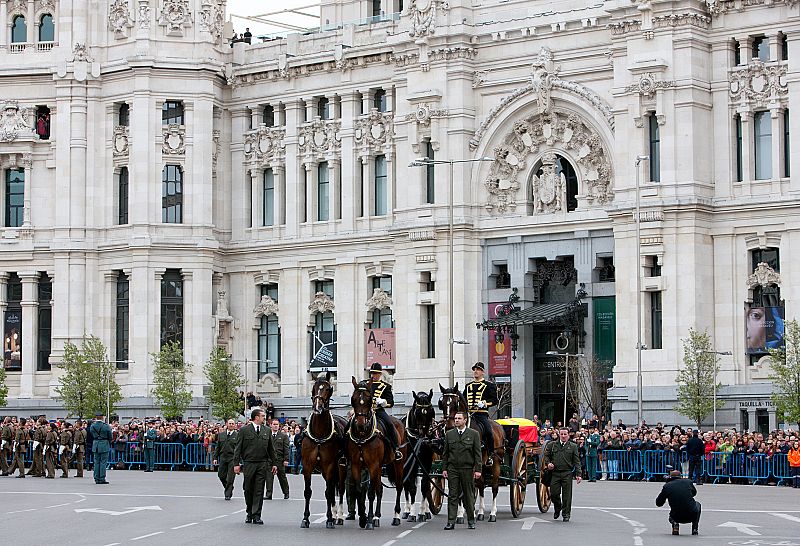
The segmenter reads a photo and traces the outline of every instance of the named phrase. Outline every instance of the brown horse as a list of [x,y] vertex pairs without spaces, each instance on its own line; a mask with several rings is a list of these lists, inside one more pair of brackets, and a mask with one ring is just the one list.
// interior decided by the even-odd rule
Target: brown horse
[[[344,418],[332,414],[329,407],[330,399],[333,393],[333,388],[330,382],[330,373],[326,372],[324,376],[318,376],[312,388],[312,412],[301,445],[303,472],[305,480],[305,512],[300,528],[308,528],[310,524],[309,519],[310,514],[309,505],[312,493],[311,480],[314,470],[319,469],[326,483],[327,517],[326,528],[331,529],[343,524],[342,513],[342,501],[344,493],[344,472],[339,469],[339,460],[341,456],[341,448],[346,422]],[[335,519],[333,514],[337,491],[339,495],[339,503]]]
[[[475,511],[478,520],[484,520],[484,490],[486,486],[486,478],[491,476],[491,486],[493,497],[492,506],[488,521],[495,522],[497,509],[497,497],[499,489],[499,481],[501,470],[501,463],[505,454],[505,434],[502,427],[493,420],[490,420],[495,448],[493,453],[488,453],[484,445],[482,449],[482,476],[475,483],[477,494]],[[463,412],[468,415],[466,399],[458,388],[458,382],[451,388],[445,388],[440,384],[441,397],[439,403],[439,407],[443,412],[446,423],[446,430],[454,426],[453,419],[456,412]],[[479,424],[470,418],[467,425],[480,433]],[[486,464],[491,457],[491,465]],[[463,523],[463,519],[459,517],[459,523]]]
[[[354,391],[351,397],[351,402],[354,412],[345,440],[345,453],[351,464],[352,479],[359,485],[358,502],[359,524],[360,528],[373,529],[380,526],[381,508],[383,485],[381,481],[382,465],[386,465],[388,479],[397,490],[392,526],[400,525],[400,498],[404,483],[403,462],[408,456],[405,428],[399,420],[392,419],[399,444],[398,450],[403,454],[403,460],[396,460],[393,452],[388,446],[378,426],[378,421],[373,409],[371,380],[358,382],[352,377]],[[369,476],[369,486],[366,494],[369,499],[369,509],[367,514],[365,506],[365,492],[361,483],[362,469],[367,469]]]

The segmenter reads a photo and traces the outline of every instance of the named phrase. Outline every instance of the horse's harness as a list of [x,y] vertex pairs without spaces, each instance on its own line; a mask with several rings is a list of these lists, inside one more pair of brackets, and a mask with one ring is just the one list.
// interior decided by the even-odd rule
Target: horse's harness
[[[350,425],[348,428],[348,438],[356,444],[362,447],[367,443],[380,434],[380,432],[377,426],[377,418],[370,405],[369,411],[365,412],[355,412]],[[369,435],[365,438],[357,438],[354,436],[353,431],[356,427],[355,422],[357,417],[363,417],[369,421],[371,421],[371,429]],[[358,387],[356,391],[369,392],[367,388],[363,387]]]
[[421,428],[417,429],[411,427],[410,423],[410,419],[412,414],[416,409],[425,408],[432,408],[432,404],[418,404],[415,402],[410,411],[406,415],[405,419],[406,435],[410,438],[416,440],[424,436],[424,432]]

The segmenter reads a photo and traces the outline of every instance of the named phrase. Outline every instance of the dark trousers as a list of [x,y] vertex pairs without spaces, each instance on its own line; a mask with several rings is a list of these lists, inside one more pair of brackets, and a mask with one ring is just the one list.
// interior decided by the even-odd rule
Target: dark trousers
[[49,448],[45,456],[45,460],[47,473],[47,478],[55,478],[55,469],[56,453],[53,448]]
[[378,408],[375,412],[376,417],[383,425],[385,436],[392,449],[396,449],[398,446],[398,442],[395,429],[391,421],[389,416],[383,408]]
[[71,457],[71,453],[68,449],[64,449],[60,456],[60,462],[62,473],[62,477],[68,477],[69,466]]
[[20,474],[19,475],[23,477],[25,476],[25,466],[24,459],[26,452],[24,445],[21,449],[19,446],[14,454],[14,458],[11,469],[10,468],[10,473],[13,474],[14,470],[18,469]]
[[243,465],[244,485],[244,494],[247,511],[247,516],[254,519],[260,519],[262,509],[267,471],[267,462],[248,462]]
[[145,470],[150,471],[154,471],[155,455],[155,448],[144,448],[145,462]]
[[76,477],[83,477],[84,465],[84,447],[78,447],[74,455],[74,459],[77,472]]
[[232,460],[220,460],[218,468],[218,477],[224,488],[224,494],[226,498],[232,497],[234,484],[235,480],[234,465]]
[[790,468],[792,473],[793,479],[793,487],[796,488],[800,488],[800,466],[794,466]]
[[0,473],[6,474],[9,470],[9,465],[7,460],[9,453],[5,448],[0,451]]
[[494,441],[491,424],[487,413],[476,412],[471,415],[472,419],[478,423],[481,432],[483,444],[488,454],[492,454],[494,451]]
[[689,479],[693,481],[694,483],[699,484],[702,478],[702,457],[691,457],[689,460]]
[[458,507],[459,503],[463,504],[468,523],[474,523],[475,519],[475,488],[472,468],[467,469],[447,469],[448,475],[448,524],[455,523],[457,517]]
[[573,476],[572,472],[553,472],[550,490],[550,494],[555,511],[561,511],[563,517],[569,518],[571,514],[572,495],[573,483]]
[[598,464],[598,456],[587,456],[587,465],[588,479],[591,481],[595,481],[597,476]]
[[109,457],[109,452],[94,452],[94,461],[93,476],[96,483],[98,483],[106,481],[106,474]]
[[701,504],[695,500],[696,508],[693,514],[689,515],[683,514],[679,515],[670,513],[669,520],[671,524],[682,524],[691,523],[693,529],[698,529],[701,512]]
[[[286,468],[281,461],[277,466],[277,477],[279,481],[281,489],[284,495],[289,495],[289,486],[286,474]],[[269,471],[266,476],[266,498],[272,498],[274,480],[276,476]]]
[[29,471],[28,470],[28,475],[36,476],[36,477],[44,475],[43,447],[41,444],[33,451],[33,457],[32,464]]

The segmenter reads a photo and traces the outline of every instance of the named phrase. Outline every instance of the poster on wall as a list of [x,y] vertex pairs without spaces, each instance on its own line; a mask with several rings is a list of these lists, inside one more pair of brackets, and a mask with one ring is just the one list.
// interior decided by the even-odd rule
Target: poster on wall
[[378,328],[376,329],[366,329],[365,334],[366,357],[365,364],[368,369],[374,363],[380,363],[384,369],[395,369],[396,362],[395,357],[395,328]]
[[316,331],[310,333],[311,341],[311,359],[309,365],[309,371],[313,372],[336,371],[337,363],[337,350],[336,331]]
[[22,369],[21,360],[21,347],[22,314],[21,310],[12,309],[5,312],[4,325],[4,367],[6,370],[19,371]]
[[[511,376],[512,370],[511,340],[509,335],[505,335],[502,341],[498,341],[495,337],[495,330],[488,330],[489,362],[489,376]],[[497,303],[490,303],[488,307],[488,318],[493,319],[497,317],[501,309],[507,302],[501,302]]]
[[746,346],[748,354],[767,354],[769,349],[780,349],[784,347],[784,307],[752,307],[746,310]]
[[594,319],[594,353],[598,360],[606,362],[615,363],[616,339],[616,309],[614,296],[607,297],[596,297],[593,299]]

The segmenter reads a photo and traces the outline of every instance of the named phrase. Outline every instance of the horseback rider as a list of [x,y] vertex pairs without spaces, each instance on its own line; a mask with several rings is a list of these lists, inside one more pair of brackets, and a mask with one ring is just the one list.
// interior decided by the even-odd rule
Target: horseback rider
[[495,384],[486,380],[484,363],[476,362],[472,367],[474,380],[467,384],[464,391],[464,395],[471,418],[477,422],[482,435],[483,443],[488,454],[487,467],[493,464],[492,458],[495,448],[491,425],[488,416],[488,408],[498,404],[497,389]]
[[371,390],[373,398],[373,409],[377,418],[383,425],[385,438],[394,452],[396,461],[402,459],[402,454],[398,449],[398,443],[396,431],[390,417],[386,411],[386,408],[391,408],[394,404],[393,394],[391,385],[381,379],[383,370],[381,364],[376,362],[372,364],[369,372],[371,380]]

